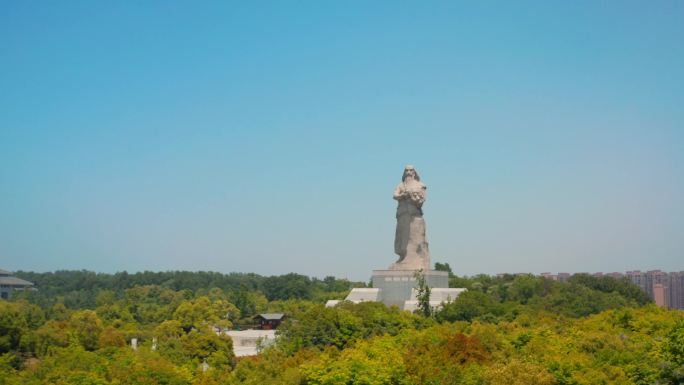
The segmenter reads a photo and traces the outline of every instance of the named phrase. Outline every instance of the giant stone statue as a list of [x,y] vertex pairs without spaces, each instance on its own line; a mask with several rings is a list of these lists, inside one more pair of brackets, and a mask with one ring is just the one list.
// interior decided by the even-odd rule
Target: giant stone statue
[[422,206],[426,199],[426,186],[421,182],[418,174],[413,166],[407,165],[404,170],[402,181],[395,190],[394,199],[398,201],[396,217],[397,221],[394,246],[395,252],[400,258],[388,268],[392,270],[419,270],[428,271],[430,267],[430,259],[428,245],[426,238],[426,228],[423,216]]
[[[386,270],[373,270],[372,279],[372,288],[354,288],[344,300],[356,303],[372,301],[379,301],[388,306],[397,306],[402,309],[412,311],[418,308],[417,285],[416,271],[422,269],[422,275],[430,290],[430,305],[436,308],[456,298],[467,289],[461,288],[449,288],[449,277],[447,272],[431,270],[429,252],[426,237],[425,222],[423,218],[422,206],[426,199],[426,187],[421,181],[413,166],[405,166],[402,181],[397,187],[394,193],[394,199],[398,201],[396,216],[397,220],[395,240],[395,252],[400,258]],[[326,307],[334,306],[341,301],[331,300],[326,303]]]

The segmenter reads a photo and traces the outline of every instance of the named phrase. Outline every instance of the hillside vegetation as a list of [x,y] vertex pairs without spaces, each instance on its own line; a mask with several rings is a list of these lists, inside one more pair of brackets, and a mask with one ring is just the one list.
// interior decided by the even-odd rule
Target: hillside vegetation
[[[324,308],[325,299],[342,297],[357,283],[331,278],[319,280],[295,274],[267,278],[252,274],[234,274],[174,272],[106,275],[80,271],[62,271],[53,273],[18,273],[23,278],[35,281],[40,291],[20,293],[10,301],[0,302],[0,384],[369,384],[682,384],[684,380],[684,312],[657,308],[639,289],[627,281],[578,275],[563,284],[528,275],[493,277],[451,277],[451,285],[470,289],[430,317],[411,313],[377,303],[354,304],[343,302],[335,308]],[[255,357],[235,358],[230,338],[215,332],[216,328],[231,328],[250,325],[252,316],[260,312],[285,312],[289,319],[278,329],[278,342]],[[130,339],[138,338],[139,349],[131,349]]]

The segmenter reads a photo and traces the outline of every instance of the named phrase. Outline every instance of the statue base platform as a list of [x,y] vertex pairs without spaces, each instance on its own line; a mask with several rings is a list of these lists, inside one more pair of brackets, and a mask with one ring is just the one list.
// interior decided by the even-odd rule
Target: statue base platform
[[[395,305],[403,309],[405,302],[411,299],[412,290],[417,288],[417,282],[415,276],[416,271],[412,270],[373,270],[372,279],[373,288],[380,288],[380,301],[389,306]],[[429,288],[448,288],[448,273],[442,271],[430,270],[423,273]]]
[[[366,302],[381,302],[388,306],[396,306],[404,310],[414,311],[419,304],[416,298],[417,290],[417,282],[414,270],[373,270],[372,279],[373,288],[354,288],[345,300],[355,303]],[[427,285],[432,289],[430,303],[433,308],[438,308],[443,303],[454,299],[466,289],[459,288],[449,288],[448,273],[442,271],[430,270],[424,273]],[[331,300],[326,303],[327,307],[335,306],[340,300]]]

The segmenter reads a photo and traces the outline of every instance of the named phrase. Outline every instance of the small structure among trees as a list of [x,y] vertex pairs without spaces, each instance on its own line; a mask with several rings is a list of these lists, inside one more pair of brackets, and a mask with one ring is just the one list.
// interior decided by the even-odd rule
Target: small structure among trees
[[35,290],[33,283],[13,276],[9,271],[4,270],[0,269],[0,298],[5,299],[9,299],[11,296],[13,291],[18,290]]
[[285,317],[284,313],[263,313],[255,316],[254,319],[259,321],[259,328],[262,330],[270,330],[275,329],[281,324]]

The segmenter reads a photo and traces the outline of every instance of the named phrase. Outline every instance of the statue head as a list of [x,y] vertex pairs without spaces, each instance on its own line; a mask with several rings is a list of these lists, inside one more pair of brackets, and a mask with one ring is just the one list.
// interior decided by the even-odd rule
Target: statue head
[[406,165],[404,171],[402,178],[402,182],[405,181],[408,176],[412,177],[415,181],[420,181],[420,178],[414,167],[411,165]]

